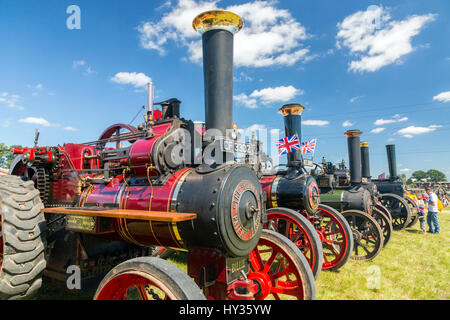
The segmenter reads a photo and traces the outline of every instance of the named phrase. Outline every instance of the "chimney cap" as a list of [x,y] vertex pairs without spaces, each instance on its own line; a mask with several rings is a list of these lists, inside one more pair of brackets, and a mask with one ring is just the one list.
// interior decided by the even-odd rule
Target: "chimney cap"
[[366,141],[360,143],[360,147],[369,147],[370,143]]
[[281,107],[279,110],[283,116],[294,115],[301,115],[305,107],[298,103],[293,103],[291,104],[287,104]]
[[210,10],[202,13],[196,16],[192,23],[194,30],[202,34],[208,31],[213,30],[225,30],[230,32],[234,34],[238,32],[242,29],[243,23],[242,19],[237,15],[229,11],[221,10]]
[[360,136],[363,132],[359,130],[349,130],[344,134],[348,137],[347,138],[353,137]]

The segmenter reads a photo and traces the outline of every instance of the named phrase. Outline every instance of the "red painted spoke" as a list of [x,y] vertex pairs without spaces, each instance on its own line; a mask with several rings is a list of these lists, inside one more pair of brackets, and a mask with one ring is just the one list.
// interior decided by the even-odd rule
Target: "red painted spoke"
[[142,300],[148,300],[148,297],[145,286],[143,285],[141,285],[137,287],[138,292],[141,299]]
[[283,270],[272,275],[271,276],[272,279],[277,279],[284,276],[295,272],[295,270],[290,266],[287,268],[286,268]]
[[269,270],[277,255],[279,251],[274,248],[273,249],[272,254],[268,260],[266,262],[263,271],[263,273],[267,273]]
[[336,256],[340,255],[339,254],[335,249],[335,248],[327,243],[324,243],[331,252],[332,250],[332,253]]
[[276,293],[277,294],[282,294],[287,295],[294,296],[298,298],[301,298],[303,295],[300,288],[297,286],[293,288],[283,288],[279,286],[277,287],[272,287],[271,292],[272,294]]
[[256,247],[252,252],[250,258],[252,262],[251,264],[253,268],[258,268],[253,271],[257,272],[262,270],[264,266],[264,264],[262,261],[262,259],[259,251]]
[[334,231],[327,233],[325,231],[324,236],[326,237],[337,234],[340,234],[341,232],[341,230],[338,230]]
[[272,293],[276,301],[277,300],[281,300],[281,299],[277,293]]
[[331,224],[333,221],[330,219],[326,224],[324,227],[322,227],[320,231],[324,232]]

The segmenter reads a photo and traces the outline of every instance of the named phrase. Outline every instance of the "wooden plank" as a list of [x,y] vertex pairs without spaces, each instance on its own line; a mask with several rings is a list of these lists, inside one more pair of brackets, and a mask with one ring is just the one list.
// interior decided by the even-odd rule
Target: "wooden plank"
[[178,222],[196,219],[197,214],[191,213],[166,212],[156,211],[132,210],[102,208],[98,208],[90,210],[87,208],[59,207],[54,207],[50,208],[45,208],[41,211],[45,213],[64,214],[69,215],[92,216],[110,218],[123,218],[128,219],[143,220],[167,222]]

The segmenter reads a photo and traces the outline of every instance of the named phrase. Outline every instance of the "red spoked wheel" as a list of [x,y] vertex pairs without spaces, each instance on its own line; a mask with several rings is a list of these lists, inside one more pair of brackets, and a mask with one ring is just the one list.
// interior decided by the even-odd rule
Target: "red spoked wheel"
[[255,300],[262,300],[268,298],[273,298],[277,300],[284,299],[311,300],[315,298],[315,286],[314,277],[306,259],[297,247],[288,239],[279,233],[269,230],[263,229],[258,245],[249,255],[251,270],[247,278],[257,283],[258,291],[255,295]]
[[318,234],[322,242],[324,261],[322,267],[323,270],[337,270],[343,266],[350,258],[353,248],[353,237],[351,228],[343,215],[336,210],[328,206],[320,204],[318,211],[318,222],[315,226]]
[[96,300],[206,300],[200,289],[190,277],[179,268],[167,261],[159,258],[147,257],[140,257],[123,262],[112,269],[104,278],[97,289],[94,298]]
[[304,216],[293,210],[285,208],[274,208],[267,210],[267,220],[269,221],[264,225],[264,228],[280,233],[289,239],[298,247],[305,257],[310,266],[315,278],[317,279],[323,264],[323,250],[321,241],[313,225]]

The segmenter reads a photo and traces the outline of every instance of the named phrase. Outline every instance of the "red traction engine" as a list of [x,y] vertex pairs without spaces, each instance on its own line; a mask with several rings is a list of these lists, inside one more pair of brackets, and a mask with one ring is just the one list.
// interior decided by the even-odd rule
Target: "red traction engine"
[[[310,175],[304,168],[301,150],[295,150],[287,154],[287,169],[278,171],[275,175],[265,175],[261,180],[261,184],[268,200],[267,204],[268,228],[277,230],[291,239],[302,251],[306,257],[316,277],[321,270],[336,270],[343,266],[349,259],[353,246],[353,239],[350,227],[344,217],[336,210],[320,203],[318,186],[314,177]],[[280,110],[284,118],[286,138],[295,135],[301,138],[301,117],[304,107],[299,104],[286,104]]]
[[[314,278],[303,255],[290,241],[278,233],[262,229],[266,220],[265,199],[256,173],[248,167],[235,162],[196,164],[194,153],[198,132],[194,122],[180,118],[180,101],[172,99],[162,103],[162,116],[151,120],[153,103],[149,103],[148,121],[137,128],[122,124],[113,125],[103,132],[99,140],[82,144],[67,143],[63,146],[14,150],[17,155],[9,176],[0,177],[0,191],[2,244],[0,278],[0,298],[30,298],[40,288],[42,271],[49,277],[64,282],[68,279],[67,269],[72,265],[81,267],[82,285],[91,283],[97,287],[95,299],[227,299],[264,299],[270,295],[277,299],[286,296],[298,299],[313,299],[315,295]],[[203,34],[203,53],[204,59],[206,130],[215,129],[221,133],[213,143],[217,145],[226,138],[226,129],[232,129],[233,47],[233,34],[242,28],[242,19],[227,11],[211,11],[199,15],[194,21],[194,28]],[[187,252],[187,274],[168,261],[150,256],[153,247],[164,247]],[[229,159],[234,156],[213,148],[215,158]]]

